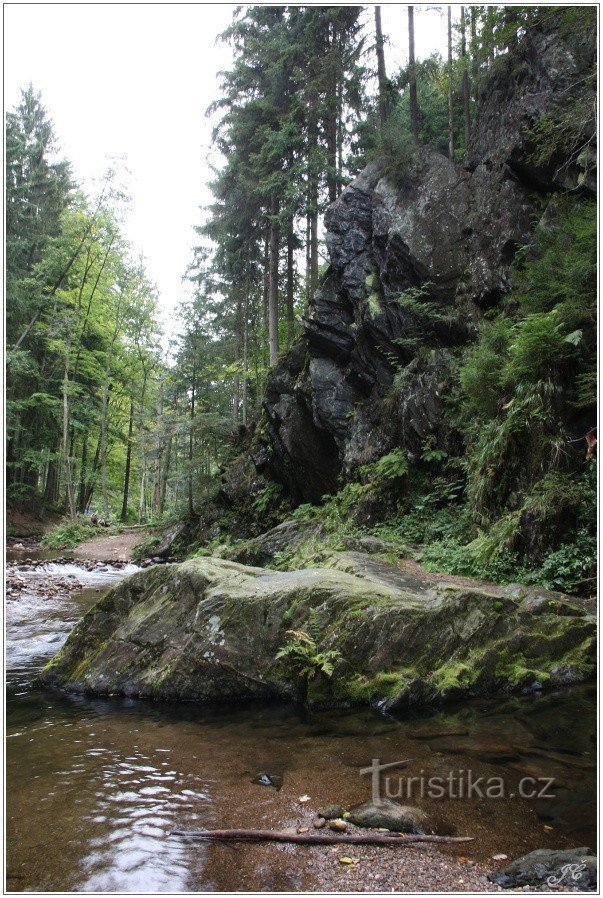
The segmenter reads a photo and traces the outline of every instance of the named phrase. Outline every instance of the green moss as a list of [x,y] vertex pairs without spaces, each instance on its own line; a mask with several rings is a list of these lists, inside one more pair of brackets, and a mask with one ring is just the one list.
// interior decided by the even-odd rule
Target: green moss
[[349,676],[341,677],[333,682],[333,693],[338,698],[367,704],[385,698],[392,698],[400,693],[416,676],[416,671],[410,668],[404,668],[391,671],[381,671],[371,675],[356,672]]
[[471,686],[476,680],[479,674],[475,667],[464,661],[455,661],[445,664],[435,670],[430,679],[431,683],[438,694],[445,695],[450,692]]
[[379,289],[379,280],[378,275],[374,272],[370,272],[367,276],[365,280],[365,284],[368,294],[372,293]]
[[511,658],[506,658],[497,665],[495,673],[497,677],[505,680],[512,686],[517,687],[530,684],[536,681],[544,684],[550,680],[550,674],[547,670],[530,667],[522,654]]
[[370,313],[373,318],[379,315],[382,311],[379,294],[375,292],[373,292],[368,296],[367,300]]

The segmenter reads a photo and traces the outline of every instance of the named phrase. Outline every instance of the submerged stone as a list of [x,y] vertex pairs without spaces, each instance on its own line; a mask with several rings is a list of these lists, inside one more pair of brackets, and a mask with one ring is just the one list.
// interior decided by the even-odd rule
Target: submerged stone
[[384,799],[379,802],[367,801],[351,810],[348,818],[350,822],[360,827],[388,829],[395,832],[420,834],[425,833],[428,822],[428,817],[422,810],[416,807],[402,805],[388,799]]
[[343,815],[344,811],[343,807],[338,804],[332,804],[318,809],[317,814],[317,818],[324,818],[325,820],[329,820],[339,818]]

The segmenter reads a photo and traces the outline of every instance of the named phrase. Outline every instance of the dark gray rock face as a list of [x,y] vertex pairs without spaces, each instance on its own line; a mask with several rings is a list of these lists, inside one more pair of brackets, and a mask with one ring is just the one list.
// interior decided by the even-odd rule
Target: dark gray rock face
[[223,474],[221,484],[221,494],[226,503],[231,505],[241,500],[245,500],[257,493],[265,486],[265,480],[257,473],[263,459],[262,453],[255,446],[241,454],[227,467]]
[[[571,28],[561,23],[553,12],[545,29],[540,25],[532,27],[513,52],[500,57],[496,60],[480,98],[469,151],[469,166],[474,170],[481,165],[492,166],[509,165],[521,180],[541,190],[580,188],[594,195],[596,188],[596,155],[594,142],[595,130],[596,85],[594,76],[596,53],[596,29]],[[540,161],[534,157],[534,128],[546,118],[557,122],[573,109],[580,112],[575,142],[556,152],[550,160]]]
[[455,437],[444,428],[443,404],[454,383],[455,362],[451,350],[469,340],[473,323],[461,306],[492,305],[508,288],[508,274],[516,247],[529,239],[535,205],[508,166],[490,174],[484,167],[472,174],[432,151],[423,148],[405,186],[401,190],[390,183],[378,164],[370,165],[327,211],[324,224],[331,265],[304,318],[305,334],[298,346],[282,360],[269,379],[264,405],[267,423],[262,440],[267,449],[263,473],[284,483],[295,500],[316,502],[337,488],[337,479],[401,446],[415,456],[430,436],[442,448]]
[[505,888],[514,888],[522,886],[538,886],[549,885],[553,888],[567,889],[583,891],[594,891],[597,886],[597,859],[589,848],[582,847],[574,849],[558,850],[542,849],[536,850],[512,862],[503,868],[487,876],[491,881]]

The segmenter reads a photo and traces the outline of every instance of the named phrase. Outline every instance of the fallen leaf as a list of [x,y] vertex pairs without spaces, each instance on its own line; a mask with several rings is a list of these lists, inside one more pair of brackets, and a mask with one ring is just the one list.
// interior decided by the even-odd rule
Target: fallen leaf
[[500,853],[502,854],[497,854],[492,856],[492,859],[498,861],[508,860],[508,855]]
[[306,794],[305,794],[298,798],[301,803],[304,803],[310,800],[310,796]]
[[544,825],[543,827],[545,831],[553,831],[554,829],[555,828],[549,825]]
[[297,833],[299,834],[306,833],[309,831],[308,827],[301,827],[297,829]]
[[355,859],[344,855],[339,858],[339,862],[346,865],[350,865],[354,866],[358,863],[358,859]]

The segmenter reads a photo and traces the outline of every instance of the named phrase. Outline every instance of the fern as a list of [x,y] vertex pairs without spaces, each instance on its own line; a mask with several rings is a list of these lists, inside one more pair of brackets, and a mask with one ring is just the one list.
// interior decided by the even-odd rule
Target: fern
[[315,638],[305,631],[289,629],[284,634],[290,638],[287,643],[278,650],[275,656],[275,660],[287,660],[291,672],[307,687],[307,683],[319,673],[330,678],[333,674],[335,663],[341,658],[341,653],[335,649],[319,650]]

